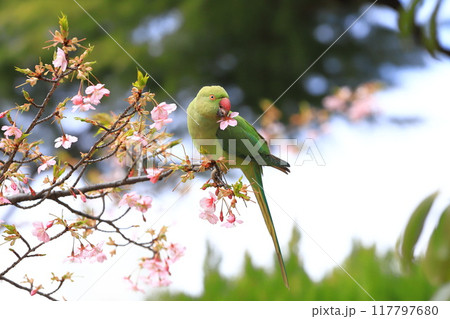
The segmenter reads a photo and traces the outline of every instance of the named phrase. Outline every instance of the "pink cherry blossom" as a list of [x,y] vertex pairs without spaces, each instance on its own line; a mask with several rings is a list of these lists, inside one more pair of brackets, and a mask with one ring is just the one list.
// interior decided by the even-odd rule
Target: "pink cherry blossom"
[[143,279],[149,284],[156,287],[168,286],[171,282],[168,278],[170,275],[169,266],[167,262],[156,258],[148,259],[143,262],[141,266],[149,271],[149,275]]
[[209,212],[203,211],[205,212],[201,212],[199,216],[200,218],[206,220],[212,224],[216,224],[219,220],[219,218],[213,213],[215,212]]
[[244,222],[241,220],[237,220],[235,216],[232,212],[229,212],[229,214],[227,218],[227,222],[223,223],[221,226],[228,228],[234,227],[236,226],[235,222],[236,223],[240,224]]
[[345,109],[346,105],[346,101],[343,100],[336,96],[332,95],[333,96],[327,96],[323,98],[322,103],[324,107],[330,111],[342,111]]
[[78,93],[77,95],[73,96],[71,100],[74,105],[79,105],[83,104],[83,101],[84,97],[80,94]]
[[186,248],[178,244],[171,243],[168,248],[167,250],[168,256],[168,260],[170,263],[174,263],[175,262],[184,255]]
[[4,220],[0,219],[0,225],[4,224],[6,222]]
[[83,111],[95,110],[95,107],[90,104],[91,102],[90,98],[85,97],[79,94],[78,94],[71,99],[71,100],[73,104],[72,108],[72,112],[74,112],[78,110]]
[[131,290],[134,291],[140,292],[144,293],[145,291],[142,289],[138,287],[137,283],[135,283],[131,280],[130,276],[126,276],[128,277],[124,277],[124,279],[129,285]]
[[77,248],[76,247],[76,251],[75,255],[81,260],[90,258],[90,251],[89,246],[84,246],[82,243],[81,246]]
[[152,273],[164,273],[164,274],[168,273],[168,269],[166,264],[160,259],[156,257],[154,258],[147,258],[147,259],[143,261],[142,266],[143,268],[148,270]]
[[11,202],[6,198],[2,196],[0,196],[0,204],[11,204]]
[[150,180],[152,183],[156,183],[159,179],[160,175],[163,170],[162,168],[157,168],[151,167],[146,169],[147,176]]
[[98,105],[103,96],[107,96],[111,93],[108,89],[104,88],[104,84],[98,83],[96,86],[92,85],[86,88],[85,93],[90,96],[88,96],[90,100],[90,103],[94,105]]
[[42,222],[34,222],[33,224],[34,230],[33,228],[32,234],[37,237],[40,241],[45,242],[49,242],[50,238],[48,234],[46,232],[47,228],[45,227],[44,226]]
[[125,194],[119,202],[118,206],[128,205],[129,207],[133,207],[138,203],[136,202],[140,199],[140,195],[139,195],[135,192],[131,192],[126,194]]
[[169,276],[163,276],[165,277],[159,276],[156,281],[155,281],[151,284],[155,287],[165,287],[169,286],[172,282],[170,281]]
[[234,118],[240,114],[237,112],[232,112],[227,116],[222,118],[216,123],[220,123],[220,128],[221,130],[225,130],[228,126],[232,126],[233,127],[237,125],[237,120],[235,119]]
[[211,192],[209,192],[209,197],[201,199],[200,201],[200,205],[203,210],[208,213],[214,213],[216,209],[216,205],[217,197]]
[[45,156],[41,156],[41,159],[42,163],[38,168],[38,173],[47,169],[51,166],[55,165],[56,163],[57,162],[53,159],[56,157]]
[[102,263],[104,261],[108,259],[102,248],[104,242],[100,242],[100,243],[96,245],[90,244],[87,246],[81,245],[80,247],[76,248],[76,252],[72,252],[70,256],[66,257],[66,261],[74,263],[80,263],[84,260],[89,260],[91,263],[96,262]]
[[6,137],[13,136],[16,138],[20,138],[22,135],[22,131],[14,125],[10,126],[2,126],[1,130],[5,131],[4,134]]
[[9,181],[11,181],[10,186],[14,191],[18,191],[18,187],[16,183],[12,180]]
[[165,118],[167,119],[161,119],[154,121],[156,122],[152,124],[151,123],[150,128],[155,128],[159,131],[160,130],[167,124],[171,123],[174,120],[170,118]]
[[322,101],[323,106],[330,111],[337,111],[341,112],[344,111],[348,103],[352,97],[352,92],[350,88],[348,87],[340,87],[342,88],[338,88],[334,94],[329,96],[325,97]]
[[148,145],[148,143],[145,137],[141,134],[137,132],[134,132],[133,135],[128,137],[127,139],[130,140],[137,142],[142,146],[144,147]]
[[59,137],[55,139],[55,148],[59,148],[61,146],[66,149],[68,149],[71,147],[72,143],[74,143],[78,141],[78,139],[77,137],[66,134],[65,134],[61,137]]
[[81,263],[81,260],[80,255],[76,254],[72,251],[71,255],[67,257],[66,257],[65,261],[73,263]]
[[166,102],[162,102],[152,109],[151,114],[152,120],[156,121],[159,120],[163,119],[167,119],[168,115],[174,111],[175,111],[177,107],[176,104],[167,104]]
[[96,261],[100,263],[101,263],[106,260],[107,260],[107,258],[106,254],[102,252],[102,253],[97,254],[96,257]]
[[366,97],[354,100],[351,105],[347,112],[348,116],[351,121],[358,121],[366,118],[372,115],[373,115],[374,111],[373,108],[374,100],[372,96],[368,96]]
[[156,130],[161,130],[163,126],[174,121],[170,118],[168,118],[169,114],[176,110],[177,106],[174,104],[167,104],[166,102],[162,102],[152,109],[151,114],[152,120],[156,123],[154,123],[149,127],[154,128],[158,129]]
[[128,205],[129,207],[133,207],[143,213],[150,209],[152,205],[152,198],[149,196],[141,196],[134,192],[130,192],[130,193],[124,195],[120,201],[119,202],[118,206]]
[[90,245],[90,251],[89,249],[87,255],[90,259],[91,263],[96,261],[100,263],[101,263],[107,259],[107,257],[103,252],[102,248],[103,244],[103,242],[100,243],[96,245]]
[[143,213],[150,209],[152,205],[152,198],[148,196],[142,196],[137,202],[135,206],[139,211]]
[[14,195],[20,193],[20,191],[17,185],[12,179],[9,179],[5,181],[3,185],[5,194],[9,195],[7,196]]
[[67,63],[66,56],[65,52],[60,48],[58,46],[57,51],[57,52],[55,60],[52,61],[53,65],[55,68],[60,67],[62,71],[65,71],[67,67]]

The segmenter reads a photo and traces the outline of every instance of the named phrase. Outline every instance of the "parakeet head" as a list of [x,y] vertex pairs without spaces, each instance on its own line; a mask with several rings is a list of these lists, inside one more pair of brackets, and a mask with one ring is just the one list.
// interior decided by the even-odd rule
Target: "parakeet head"
[[227,93],[223,87],[219,86],[204,86],[198,93],[196,97],[196,102],[200,107],[199,112],[204,116],[208,118],[221,118],[228,115],[231,109],[231,104]]

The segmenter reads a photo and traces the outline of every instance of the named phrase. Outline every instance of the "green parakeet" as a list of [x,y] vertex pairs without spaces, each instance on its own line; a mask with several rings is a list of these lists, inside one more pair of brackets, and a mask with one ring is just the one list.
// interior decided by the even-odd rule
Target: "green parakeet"
[[231,104],[227,93],[221,86],[206,86],[201,89],[187,108],[188,117],[187,119],[188,129],[194,144],[200,153],[212,160],[216,160],[223,156],[227,160],[226,164],[230,168],[240,168],[251,185],[274,244],[285,285],[289,287],[288,280],[280,247],[262,184],[262,166],[271,166],[285,173],[289,172],[289,164],[271,154],[267,143],[254,127],[236,113],[231,113]]

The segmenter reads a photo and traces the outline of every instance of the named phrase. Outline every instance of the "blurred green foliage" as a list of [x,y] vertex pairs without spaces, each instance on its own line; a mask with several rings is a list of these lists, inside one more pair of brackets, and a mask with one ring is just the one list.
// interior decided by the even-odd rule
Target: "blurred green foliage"
[[408,269],[412,264],[414,260],[414,251],[424,226],[425,221],[438,194],[438,192],[435,192],[427,197],[420,203],[411,216],[407,225],[400,239],[397,244],[397,249],[401,258],[402,266]]
[[[62,11],[69,17],[71,36],[85,37],[96,48],[90,58],[96,61],[95,75],[110,88],[123,87],[124,92],[135,78],[136,61],[169,92],[183,103],[204,85],[216,83],[225,86],[234,97],[234,103],[250,105],[259,114],[259,101],[264,98],[273,100],[280,96],[358,17],[371,2],[362,0],[345,1],[335,0],[284,1],[262,0],[241,1],[237,0],[223,1],[194,0],[190,1],[160,0],[135,0],[131,2],[109,0],[93,1],[25,0],[21,1],[1,1],[0,9],[0,96],[12,98],[12,88],[19,83],[14,67],[30,67],[38,62],[37,55],[49,62],[54,50],[41,51],[44,39],[49,39],[49,30],[55,30],[56,18]],[[288,115],[298,112],[298,103],[302,100],[317,101],[334,86],[347,85],[354,86],[366,81],[380,78],[389,81],[389,75],[382,71],[381,66],[403,65],[420,62],[419,52],[400,40],[395,31],[362,19],[294,85],[278,104]],[[168,98],[153,81],[151,87],[162,101]],[[111,36],[114,41],[87,15],[92,16]],[[127,50],[128,56],[118,44]],[[383,6],[388,11],[393,10]]]
[[[219,259],[213,255],[210,246],[205,262],[204,292],[199,296],[192,296],[182,293],[163,293],[152,296],[148,299],[169,300],[335,300],[339,301],[350,300],[372,300],[341,268],[336,267],[319,281],[312,280],[305,271],[298,253],[300,234],[294,229],[289,246],[289,257],[286,261],[286,266],[291,286],[290,290],[285,288],[277,267],[270,271],[254,266],[249,256],[245,256],[245,265],[240,275],[234,278],[225,278],[218,270]],[[435,292],[437,287],[430,283],[419,264],[412,265],[409,272],[402,272],[399,262],[392,250],[383,254],[376,253],[375,246],[365,247],[356,242],[351,253],[341,265],[375,300],[429,300]]]
[[[439,219],[428,241],[425,256],[414,259],[414,249],[417,242],[422,235],[425,224],[429,218],[429,213],[438,194],[439,193],[435,192],[423,200],[416,209],[410,219],[405,229],[402,239],[399,243],[397,249],[404,265],[407,265],[406,270],[410,267],[419,264],[423,266],[426,275],[429,281],[436,285],[443,287],[450,283],[450,206],[447,206],[441,214]],[[447,296],[450,300],[450,290]]]
[[300,233],[294,228],[289,246],[289,256],[286,262],[286,267],[292,289],[288,290],[284,287],[277,267],[270,271],[254,266],[250,257],[246,255],[243,269],[240,275],[234,278],[225,278],[219,271],[220,258],[214,256],[212,248],[208,247],[205,265],[204,291],[199,297],[181,293],[162,293],[149,297],[149,299],[170,300],[338,300],[371,300],[371,296],[377,301],[397,300],[401,301],[420,300],[450,300],[450,205],[443,211],[428,241],[425,255],[414,256],[415,249],[438,193],[434,192],[421,202],[412,214],[397,244],[397,252],[389,251],[383,254],[377,253],[375,246],[365,247],[355,242],[352,251],[341,265],[346,272],[337,266],[319,281],[315,281],[310,278],[302,265],[301,258],[298,254],[299,249]]
[[376,300],[400,300],[400,301],[437,299],[442,300],[450,300],[450,205],[443,211],[429,239],[425,255],[414,256],[414,250],[439,192],[435,192],[423,200],[413,212],[397,245],[397,252],[389,251],[383,254],[377,253],[375,246],[365,247],[358,243],[354,243],[352,252],[341,265],[346,271],[337,266],[320,281],[315,281],[310,278],[302,265],[301,258],[298,254],[299,249],[300,233],[294,228],[289,246],[289,256],[286,263],[291,289],[287,290],[284,286],[277,267],[270,271],[254,266],[250,257],[246,255],[243,271],[236,278],[225,278],[219,271],[220,258],[214,255],[211,247],[209,247],[204,266],[205,273],[203,293],[198,297],[182,293],[161,293],[152,296],[148,299],[169,300],[360,300],[372,300],[368,293]]
[[442,214],[435,229],[430,238],[424,260],[424,265],[426,273],[431,282],[442,285],[450,282],[450,207],[449,205]]

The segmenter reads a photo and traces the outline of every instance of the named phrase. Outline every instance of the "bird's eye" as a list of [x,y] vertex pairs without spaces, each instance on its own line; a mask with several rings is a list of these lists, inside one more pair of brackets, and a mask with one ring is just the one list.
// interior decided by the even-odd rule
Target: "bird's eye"
[[211,100],[215,100],[215,96],[214,95],[210,95],[209,98]]

